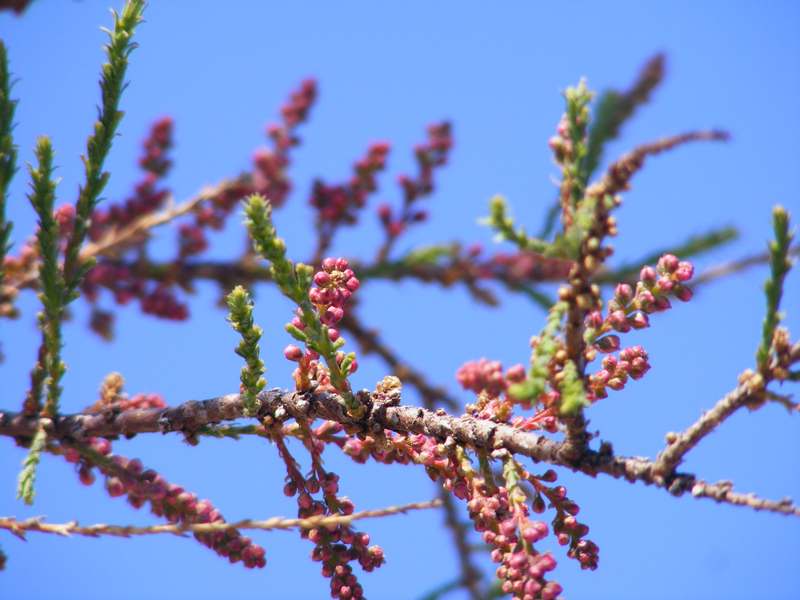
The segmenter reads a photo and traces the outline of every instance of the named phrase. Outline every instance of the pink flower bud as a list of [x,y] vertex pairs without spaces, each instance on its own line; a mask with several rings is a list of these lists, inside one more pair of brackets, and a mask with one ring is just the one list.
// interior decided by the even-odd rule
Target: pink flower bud
[[344,315],[344,311],[340,307],[329,306],[321,317],[321,321],[325,324],[330,326],[334,325],[340,321]]
[[656,288],[660,291],[664,293],[669,293],[673,288],[675,284],[669,277],[664,276],[659,278],[656,284]]
[[639,277],[640,280],[645,283],[653,283],[657,278],[657,273],[651,266],[646,266],[641,269]]
[[679,263],[678,267],[674,274],[675,277],[678,281],[683,282],[687,281],[692,278],[694,272],[694,268],[692,264],[688,261],[684,261]]
[[676,286],[675,291],[675,296],[680,300],[684,302],[688,302],[693,296],[693,292],[689,287],[685,286]]
[[618,336],[614,335],[608,335],[604,337],[599,339],[594,343],[599,352],[608,353],[618,350],[620,346],[620,340]]
[[627,321],[627,318],[625,312],[621,310],[617,310],[612,312],[608,317],[608,321],[612,328],[617,331],[622,332],[626,332],[630,330],[630,326]]
[[524,367],[520,364],[516,364],[509,368],[506,373],[506,379],[513,383],[518,383],[524,381],[526,377],[526,372]]
[[603,318],[600,311],[591,311],[587,316],[585,320],[586,326],[596,329],[601,327],[603,322]]
[[607,382],[607,386],[612,389],[618,391],[624,388],[624,381],[618,377],[614,377]]
[[671,304],[668,298],[661,296],[656,299],[655,306],[655,310],[659,312],[665,311],[671,308]]
[[657,267],[660,270],[667,273],[673,273],[677,269],[679,265],[679,261],[677,257],[671,254],[666,254],[659,259]]
[[629,284],[621,283],[616,286],[615,291],[615,296],[621,303],[626,304],[633,298],[633,290]]
[[635,329],[641,329],[649,327],[649,319],[645,313],[641,312],[636,312],[630,319],[629,317],[628,323]]
[[303,356],[303,351],[298,347],[294,345],[287,345],[284,351],[284,355],[287,360],[294,361],[296,362],[301,360]]
[[331,277],[329,273],[325,271],[320,271],[314,274],[314,283],[319,286],[323,287],[331,283]]

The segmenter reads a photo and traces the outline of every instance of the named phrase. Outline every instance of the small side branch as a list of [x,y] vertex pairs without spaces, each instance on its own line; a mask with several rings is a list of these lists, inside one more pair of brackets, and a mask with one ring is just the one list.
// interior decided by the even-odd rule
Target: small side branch
[[313,528],[345,525],[357,520],[390,516],[417,510],[424,510],[441,506],[441,499],[433,500],[358,512],[347,515],[323,515],[306,518],[291,518],[275,517],[264,520],[254,520],[248,519],[235,522],[189,523],[146,526],[130,526],[103,524],[97,524],[82,526],[76,521],[64,523],[45,523],[40,516],[20,521],[12,517],[0,517],[0,529],[5,529],[23,539],[28,532],[50,533],[65,536],[77,535],[91,537],[107,536],[128,537],[139,535],[170,534],[181,536],[187,533],[208,533],[223,532],[232,529],[274,530],[309,529]]
[[789,497],[778,500],[763,499],[751,493],[742,493],[733,491],[733,483],[728,481],[723,481],[711,484],[698,480],[693,486],[691,492],[695,498],[709,498],[719,502],[748,507],[758,511],[762,510],[796,516],[800,516],[800,507],[794,504]]
[[757,399],[764,393],[764,379],[757,375],[753,375],[746,380],[716,403],[712,409],[702,414],[700,418],[682,433],[678,434],[672,433],[668,435],[668,445],[659,455],[656,462],[656,472],[666,475],[673,472],[676,467],[681,463],[685,455],[721,423],[740,408]]

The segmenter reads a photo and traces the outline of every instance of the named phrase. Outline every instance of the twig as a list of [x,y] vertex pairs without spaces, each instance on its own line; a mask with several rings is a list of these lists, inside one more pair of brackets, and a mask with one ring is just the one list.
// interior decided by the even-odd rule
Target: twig
[[65,523],[45,523],[40,516],[20,521],[12,517],[0,517],[0,529],[6,529],[23,539],[28,532],[51,533],[64,536],[77,535],[92,537],[98,537],[103,535],[126,537],[137,535],[170,534],[181,536],[186,533],[209,533],[226,531],[232,529],[273,530],[307,529],[348,524],[356,520],[389,516],[416,510],[424,510],[441,506],[441,499],[433,500],[353,513],[349,515],[322,515],[306,518],[293,518],[275,517],[264,520],[247,519],[235,522],[191,523],[140,526],[100,524],[81,526],[76,520]]
[[745,494],[732,491],[733,483],[728,481],[721,481],[714,484],[709,484],[703,481],[698,481],[693,486],[691,492],[694,497],[701,498],[709,498],[719,502],[748,507],[758,511],[762,510],[796,516],[800,516],[800,507],[794,505],[791,499],[787,497],[777,501],[760,498],[751,493]]
[[702,414],[699,419],[681,434],[668,434],[668,445],[659,455],[656,461],[656,472],[663,474],[669,474],[680,464],[686,454],[699,443],[701,439],[713,431],[716,427],[740,408],[757,399],[764,392],[764,379],[759,375],[753,375],[748,378],[735,389],[719,400],[712,409]]

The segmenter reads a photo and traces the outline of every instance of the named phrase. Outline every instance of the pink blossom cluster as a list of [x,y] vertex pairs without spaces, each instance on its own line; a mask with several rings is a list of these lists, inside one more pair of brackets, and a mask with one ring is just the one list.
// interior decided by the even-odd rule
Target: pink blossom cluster
[[298,88],[292,92],[289,99],[281,108],[281,122],[267,126],[267,134],[272,142],[272,150],[262,149],[254,153],[253,191],[261,194],[270,199],[273,206],[282,205],[291,189],[291,183],[286,173],[290,160],[289,151],[300,143],[296,133],[296,128],[307,120],[318,93],[316,80],[310,78],[301,82]]
[[173,132],[174,124],[171,117],[165,116],[155,122],[152,127],[150,134],[146,139],[144,143],[145,154],[139,159],[139,165],[146,171],[155,175],[162,176],[170,169],[172,162],[166,154],[173,144]]
[[322,261],[322,268],[314,276],[314,282],[316,286],[309,291],[309,299],[318,310],[322,323],[330,327],[334,326],[344,317],[344,305],[353,293],[359,288],[360,283],[345,258],[327,258]]
[[[151,512],[157,516],[166,518],[169,522],[183,524],[224,523],[224,519],[217,509],[207,500],[199,500],[195,494],[186,491],[182,487],[168,482],[153,469],[144,469],[139,459],[128,459],[111,453],[111,442],[102,438],[91,438],[89,445],[92,450],[104,456],[111,464],[101,461],[94,463],[73,448],[68,448],[65,452],[66,461],[79,464],[79,479],[87,486],[94,482],[93,468],[97,468],[106,478],[105,484],[107,492],[113,497],[126,496],[129,504],[137,509],[149,503]],[[264,549],[232,528],[217,532],[195,533],[194,537],[201,543],[233,563],[241,561],[248,568],[260,568],[266,565]]]
[[98,300],[100,289],[106,289],[111,292],[117,304],[124,305],[134,299],[138,299],[143,312],[167,319],[174,320],[185,320],[188,316],[188,307],[178,299],[175,293],[174,286],[162,283],[153,284],[135,272],[128,266],[115,263],[109,260],[102,260],[87,275],[83,284],[83,291],[86,298],[93,303]]
[[378,216],[389,240],[399,236],[410,224],[427,220],[427,212],[423,210],[418,210],[413,206],[418,200],[431,194],[434,190],[434,171],[447,163],[449,153],[453,144],[451,124],[447,121],[430,125],[427,130],[428,140],[423,144],[416,146],[414,151],[417,164],[417,177],[402,175],[397,179],[403,191],[403,204],[396,215],[389,204],[381,204],[378,208]]
[[379,142],[371,145],[368,149],[366,156],[355,163],[353,177],[345,184],[328,185],[321,180],[316,180],[313,185],[310,203],[318,213],[318,222],[337,223],[341,222],[351,224],[356,222],[359,209],[363,208],[370,194],[377,189],[376,175],[385,168],[386,160],[390,147],[388,143]]
[[[290,344],[284,350],[284,355],[287,360],[299,363],[293,372],[293,379],[295,383],[295,389],[299,391],[307,391],[313,389],[322,392],[337,392],[330,381],[330,374],[326,366],[320,362],[320,355],[315,351],[307,349],[303,350],[296,345]],[[329,336],[331,331],[338,334],[335,329],[329,329]],[[296,321],[300,322],[299,317],[295,317]]]
[[[508,490],[504,487],[496,488],[485,483],[481,478],[466,474],[446,446],[425,435],[402,436],[385,431],[379,440],[373,436],[349,437],[344,442],[337,441],[345,453],[359,463],[366,462],[370,457],[379,462],[405,464],[411,462],[423,465],[431,479],[441,481],[443,486],[456,497],[466,501],[469,513],[484,541],[493,547],[491,558],[501,566],[496,570],[505,593],[513,594],[517,600],[555,599],[562,590],[560,584],[545,581],[544,576],[555,568],[556,562],[549,553],[539,553],[531,546],[548,535],[548,528],[545,523],[529,519],[529,507],[519,500],[510,506]],[[566,517],[577,515],[577,506],[566,498],[566,490],[562,487],[550,489],[535,480],[541,490],[550,495],[551,503],[559,512],[554,523],[557,533],[571,534],[566,543],[575,542],[570,554],[589,566],[593,555],[596,565],[596,545],[580,538],[589,530],[582,525],[575,524]],[[537,494],[538,502],[534,502],[534,510],[541,513],[545,508],[542,498]],[[544,477],[545,481],[555,481],[555,472],[549,471]]]
[[56,208],[53,215],[59,230],[59,236],[64,243],[72,234],[74,229],[75,219],[75,209],[74,205],[70,203],[66,203]]
[[[616,286],[613,299],[609,300],[607,313],[605,317],[598,311],[590,312],[586,319],[586,326],[595,330],[597,336],[612,330],[621,333],[626,333],[634,329],[642,329],[648,327],[650,314],[667,310],[671,307],[670,295],[684,302],[691,299],[693,291],[685,284],[693,275],[693,265],[687,261],[681,261],[673,255],[667,254],[659,259],[656,269],[646,266],[642,268],[635,289],[627,283],[621,283]],[[613,339],[604,342],[598,340],[597,349],[602,352],[614,351],[619,347],[618,342]]]
[[[317,312],[321,323],[326,326],[329,342],[337,342],[340,338],[340,333],[335,327],[344,316],[344,306],[351,296],[359,287],[360,283],[345,258],[328,258],[323,259],[321,268],[313,277],[314,286],[308,291],[308,297]],[[309,348],[305,350],[291,343],[284,350],[285,359],[299,363],[293,374],[296,389],[303,390],[314,388],[320,391],[331,391],[346,392],[350,389],[336,389],[332,382],[328,368],[320,362],[320,356],[318,352]],[[306,330],[302,309],[298,307],[290,324],[294,328],[302,332]],[[345,375],[354,373],[358,368],[358,360],[351,360]],[[345,352],[337,351],[334,356],[337,364],[341,366],[345,359]]]
[[[478,394],[483,392],[494,398],[498,397],[508,388],[508,382],[503,372],[503,367],[499,361],[491,361],[481,357],[478,361],[470,361],[461,366],[456,373],[456,378],[463,389],[472,391]],[[523,379],[525,374],[521,364],[511,368],[515,374],[521,368]]]
[[[385,464],[408,464],[416,462],[423,464],[427,461],[434,460],[436,453],[432,451],[436,444],[434,440],[421,434],[407,437],[398,435],[386,430],[380,441],[373,436],[356,437],[352,436],[338,442],[344,453],[351,457],[357,463],[364,464],[371,458],[378,462]],[[424,449],[428,450],[426,454],[422,454]]]
[[557,481],[557,474],[551,468],[541,476],[529,476],[529,480],[533,485],[537,494],[533,502],[533,510],[538,513],[544,512],[545,508],[544,496],[556,511],[556,516],[552,523],[559,544],[563,546],[569,545],[568,557],[579,561],[582,569],[588,569],[593,570],[597,568],[599,550],[596,544],[585,538],[590,529],[576,519],[579,509],[578,505],[567,497],[567,489],[562,485],[551,487],[544,484]]
[[513,595],[514,600],[554,600],[563,589],[558,583],[545,581],[545,575],[556,567],[556,562],[550,553],[538,553],[532,545],[548,536],[549,529],[544,522],[528,519],[528,506],[523,503],[510,503],[508,490],[503,487],[492,489],[481,480],[473,486],[473,493],[467,504],[468,511],[475,524],[476,531],[481,532],[484,541],[492,547],[491,556],[493,561],[500,564],[495,573],[502,583],[502,592]]
[[605,356],[602,361],[602,369],[589,377],[589,389],[592,396],[590,401],[607,397],[607,388],[618,390],[623,389],[629,378],[639,380],[650,368],[647,351],[638,345],[621,350],[618,358],[612,354]]
[[[368,573],[384,563],[383,549],[379,546],[369,546],[370,539],[368,534],[354,530],[351,526],[342,524],[334,527],[322,527],[303,530],[301,535],[316,545],[311,554],[312,560],[322,563],[322,575],[330,580],[331,597],[346,600],[363,598],[363,589],[353,572],[350,562],[357,562]],[[316,432],[302,424],[306,434],[305,445],[311,454],[312,470],[304,477],[280,435],[274,439],[287,468],[287,474],[284,495],[297,497],[298,516],[302,518],[321,515],[352,514],[355,506],[347,497],[339,496],[339,476],[325,470],[322,464],[321,455],[325,444],[316,436]],[[321,493],[322,499],[314,498]]]
[[[551,408],[557,405],[558,397],[548,398],[552,401],[543,401],[544,407],[531,416],[513,415],[513,409],[519,402],[505,393],[510,385],[524,381],[526,377],[525,368],[519,364],[511,366],[504,374],[501,362],[483,359],[462,364],[455,376],[464,389],[480,394],[476,402],[467,406],[467,412],[478,418],[507,423],[514,427],[525,431],[542,430],[553,432],[557,430],[556,412]],[[530,402],[523,406],[531,409]]]

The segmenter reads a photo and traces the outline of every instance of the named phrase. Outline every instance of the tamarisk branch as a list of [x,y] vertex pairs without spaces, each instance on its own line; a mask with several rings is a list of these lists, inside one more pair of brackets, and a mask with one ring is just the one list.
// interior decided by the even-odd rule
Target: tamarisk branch
[[[449,437],[460,445],[479,450],[505,449],[512,454],[526,456],[536,461],[561,466],[593,476],[605,474],[615,478],[664,488],[677,497],[690,492],[696,497],[710,498],[720,502],[800,517],[800,507],[786,499],[773,501],[733,492],[730,482],[708,483],[689,473],[666,473],[658,463],[645,458],[615,456],[609,443],[602,443],[599,450],[586,449],[575,459],[574,449],[566,442],[560,442],[538,434],[518,430],[511,426],[468,416],[454,417],[442,410],[432,411],[420,407],[399,405],[399,395],[389,399],[363,391],[357,393],[358,400],[369,408],[363,417],[357,419],[349,415],[341,399],[336,394],[287,391],[278,388],[259,393],[259,418],[271,417],[280,421],[290,418],[309,419],[322,418],[340,423],[353,433],[378,433],[387,430],[403,434],[423,434],[445,442]],[[137,434],[179,432],[190,437],[201,428],[219,422],[235,420],[244,417],[244,404],[240,394],[230,394],[202,401],[190,401],[167,409],[138,409],[121,412],[106,411],[94,414],[74,414],[39,420],[50,438],[82,440],[91,437],[133,436]],[[37,420],[20,413],[6,411],[0,413],[0,435],[26,438],[35,435]]]

